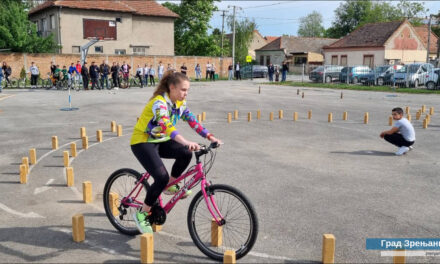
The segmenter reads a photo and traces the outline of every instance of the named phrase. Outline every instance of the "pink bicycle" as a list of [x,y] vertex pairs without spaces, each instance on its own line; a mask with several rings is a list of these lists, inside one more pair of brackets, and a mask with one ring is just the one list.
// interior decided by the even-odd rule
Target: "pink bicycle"
[[[201,190],[194,197],[189,206],[187,217],[187,224],[192,240],[201,251],[210,258],[222,261],[225,250],[235,250],[237,259],[246,255],[252,248],[256,241],[258,233],[258,219],[254,208],[247,197],[239,190],[231,186],[219,184],[212,184],[205,178],[212,167],[215,160],[216,152],[212,150],[217,148],[219,144],[213,143],[209,146],[201,145],[201,149],[195,153],[196,159],[196,164],[190,168],[173,182],[169,184],[166,188],[184,180],[184,186],[164,205],[161,196],[152,208],[150,219],[151,224],[163,225],[166,220],[166,216],[187,191],[193,188],[201,181]],[[137,235],[139,232],[132,217],[133,213],[142,206],[144,198],[150,187],[149,180],[151,176],[147,173],[141,174],[133,169],[118,169],[108,179],[104,188],[104,205],[107,216],[114,227],[121,232],[128,235]],[[201,159],[204,155],[203,165]]]

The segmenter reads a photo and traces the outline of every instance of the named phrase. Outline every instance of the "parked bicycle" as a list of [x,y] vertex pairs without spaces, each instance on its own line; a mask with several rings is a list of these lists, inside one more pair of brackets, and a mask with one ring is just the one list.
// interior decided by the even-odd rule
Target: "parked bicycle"
[[[241,258],[251,250],[255,243],[258,235],[258,218],[253,206],[247,197],[239,190],[231,186],[220,184],[213,184],[207,180],[207,175],[214,163],[216,154],[213,150],[218,147],[218,143],[211,143],[210,147],[200,144],[201,149],[195,153],[196,164],[190,168],[173,182],[169,184],[165,189],[184,180],[184,186],[164,205],[161,195],[152,208],[149,220],[151,224],[161,225],[165,223],[167,215],[184,195],[188,191],[201,182],[201,190],[194,197],[189,206],[187,217],[187,223],[190,235],[196,246],[207,256],[216,260],[222,260],[225,250],[235,250],[237,260]],[[111,174],[105,185],[103,195],[104,208],[107,216],[114,227],[121,232],[128,235],[135,235],[139,233],[132,215],[143,206],[142,196],[144,198],[150,187],[150,176],[146,171],[143,175],[132,169],[125,168],[118,170]],[[216,244],[211,239],[211,229],[213,227],[220,227],[222,239],[221,243]],[[200,158],[204,157],[203,164]]]

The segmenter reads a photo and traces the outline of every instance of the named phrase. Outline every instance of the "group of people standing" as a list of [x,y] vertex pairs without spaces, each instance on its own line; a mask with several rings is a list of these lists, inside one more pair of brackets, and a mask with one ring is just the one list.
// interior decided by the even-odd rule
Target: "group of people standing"
[[[278,66],[274,66],[271,62],[268,66],[268,73],[269,81],[273,82],[274,80],[274,74],[275,76],[275,82],[279,82],[279,80],[280,70]],[[281,70],[282,77],[280,81],[285,82],[287,77],[287,73],[289,70],[287,63],[285,61],[282,63]]]
[[2,81],[4,77],[5,79],[8,84],[10,84],[9,76],[12,74],[12,70],[10,66],[5,62],[3,62],[0,71],[0,94],[2,91]]

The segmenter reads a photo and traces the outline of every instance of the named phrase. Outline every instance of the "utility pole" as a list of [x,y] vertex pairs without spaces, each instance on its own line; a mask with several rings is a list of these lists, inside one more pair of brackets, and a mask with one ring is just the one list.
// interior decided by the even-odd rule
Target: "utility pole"
[[431,25],[432,15],[429,16],[428,27],[428,33],[427,48],[427,52],[426,63],[429,63],[430,48],[430,44],[431,30]]
[[[232,64],[234,68],[235,66],[235,22],[236,8],[241,8],[237,6],[231,6],[234,7],[233,8],[233,38],[232,45],[233,43],[232,50],[232,57],[233,59]],[[228,8],[232,7],[230,6],[228,6]]]
[[222,24],[221,39],[221,57],[223,57],[223,49],[224,45],[223,47],[224,39],[224,26],[225,12],[227,12],[227,10],[219,10],[223,12],[222,16],[221,14],[222,18]]

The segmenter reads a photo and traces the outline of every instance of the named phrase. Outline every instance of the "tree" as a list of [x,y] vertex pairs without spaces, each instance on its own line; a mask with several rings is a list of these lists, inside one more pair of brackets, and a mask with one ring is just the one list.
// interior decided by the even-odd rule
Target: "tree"
[[361,1],[351,1],[347,0],[335,10],[335,21],[333,21],[332,26],[326,30],[325,35],[326,37],[339,38],[344,36],[351,32],[358,27],[368,23],[383,22],[407,19],[412,23],[416,25],[420,23],[421,19],[419,17],[423,16],[427,9],[424,8],[424,2],[411,2],[406,0],[402,0],[395,6],[387,2],[367,0]]
[[208,34],[209,23],[214,11],[218,9],[214,4],[214,2],[219,0],[183,0],[178,4],[167,2],[162,5],[179,15],[174,24],[175,50],[176,55],[188,55],[211,56],[215,56],[220,53],[220,47],[216,45],[214,37]]
[[305,37],[322,37],[324,33],[325,29],[322,25],[323,21],[322,15],[318,12],[314,11],[305,17],[300,18],[300,25],[298,31],[298,36]]
[[22,52],[37,53],[54,52],[57,47],[52,34],[50,36],[43,38],[38,36],[36,26],[35,24],[28,20],[28,15],[26,10],[25,12],[25,5],[19,1],[9,0],[0,2],[0,49],[9,49],[13,52]]
[[[255,21],[247,18],[243,19],[235,22],[235,62],[239,61],[242,65],[246,63],[246,56],[248,56],[249,48],[251,42],[252,42],[254,30],[257,28]],[[233,17],[229,15],[227,23],[232,33],[233,30]]]

